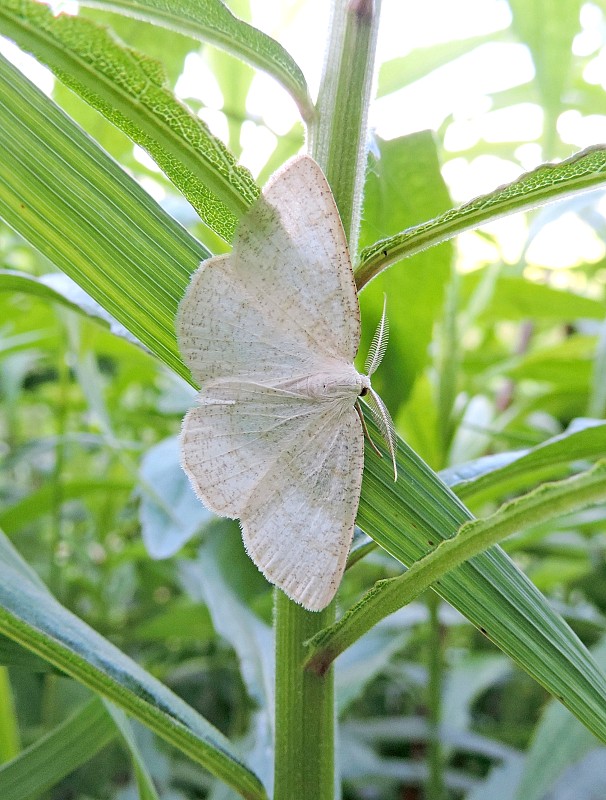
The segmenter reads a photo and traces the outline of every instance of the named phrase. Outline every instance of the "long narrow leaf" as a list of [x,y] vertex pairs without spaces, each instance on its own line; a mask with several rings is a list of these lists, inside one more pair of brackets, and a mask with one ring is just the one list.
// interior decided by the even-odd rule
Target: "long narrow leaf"
[[48,734],[24,751],[16,758],[0,768],[0,796],[5,800],[32,800],[57,783],[95,755],[117,735],[117,728],[99,698],[93,698],[78,709],[67,719]]
[[297,104],[304,120],[309,121],[314,112],[304,76],[297,64],[278,42],[260,31],[235,17],[221,0],[86,0],[81,5],[105,9],[166,27],[217,46],[271,75],[290,93]]
[[62,112],[7,61],[0,57],[0,217],[72,278],[155,354],[183,377],[188,374],[178,354],[173,327],[178,301],[184,293],[191,273],[209,253],[165,212]]
[[110,700],[176,747],[201,764],[246,798],[266,798],[265,791],[257,778],[240,761],[227,739],[206,720],[162,684],[95,631],[57,602],[38,580],[25,578],[28,570],[14,567],[21,559],[5,536],[0,533],[0,632],[42,657],[95,692]]
[[105,707],[108,713],[111,717],[129,751],[133,765],[139,794],[139,800],[159,800],[159,797],[142,755],[136,741],[130,722],[124,712],[113,704],[108,701],[104,701]]
[[[524,496],[511,501],[489,517],[466,522],[455,536],[443,541],[427,555],[413,564],[410,569],[399,577],[379,582],[334,625],[313,638],[308,664],[316,671],[323,674],[337,656],[382,619],[410,602],[432,585],[437,586],[441,577],[450,570],[515,532],[546,522],[563,514],[583,509],[589,505],[606,499],[606,462],[602,461],[590,470],[567,480],[543,485]],[[602,737],[606,737],[606,725]],[[606,678],[602,682],[606,688]]]
[[[21,177],[33,181],[36,191],[27,193],[27,206],[23,199],[24,186],[8,181],[0,158],[0,214],[8,214],[12,225],[76,279],[123,324],[148,345],[157,356],[180,374],[188,375],[177,353],[173,322],[179,300],[201,254],[201,246],[167,218],[152,201],[145,202],[123,174],[13,69],[13,85],[2,78],[3,67],[0,61],[0,102],[9,96],[22,158],[27,158],[30,146],[43,155],[52,191],[38,178],[35,159]],[[588,725],[595,719],[595,705],[606,703],[606,687],[587,651],[542,596],[500,549],[496,548],[451,571],[441,582],[440,593],[478,627],[485,629],[495,643],[556,696],[565,698],[572,711]],[[366,453],[365,474],[358,517],[359,525],[406,566],[412,564],[472,517],[464,506],[404,443],[398,442],[398,484],[394,484],[387,459],[378,459],[371,450]],[[80,188],[111,214],[111,225],[104,227],[100,239],[87,230],[97,247],[91,264],[72,248],[72,237],[80,241],[83,221],[90,227],[97,216],[85,202],[83,210],[76,201]],[[87,176],[91,161],[104,191],[92,193],[89,185],[77,169],[65,174],[63,160],[72,158]],[[66,147],[78,135],[88,144],[87,159],[83,159],[78,148]],[[130,211],[137,247],[134,251],[124,229]],[[59,113],[61,136],[46,122],[45,112],[54,120]],[[64,216],[73,209],[63,201],[67,195],[78,212],[74,220]],[[51,146],[41,149],[37,136],[51,136]],[[62,181],[52,182],[53,170],[61,174]],[[52,247],[47,246],[45,236],[51,237]],[[38,107],[44,112],[30,118]]]
[[571,194],[596,188],[606,183],[606,145],[590,147],[559,163],[542,165],[513,182],[447,212],[433,219],[375,243],[362,251],[356,273],[356,285],[361,288],[383,270],[403,258],[450,239],[463,232],[507,215],[538,207],[563,198]]
[[[606,739],[606,678],[597,667],[587,650],[561,617],[551,609],[545,598],[507,556],[500,547],[496,546],[464,563],[441,578],[435,590],[464,615],[527,672],[559,699],[600,738]],[[456,532],[462,524],[472,519],[471,513],[408,446],[398,440],[398,483],[394,484],[387,453],[380,459],[366,446],[364,477],[357,524],[381,546],[405,565],[410,566]],[[365,415],[371,437],[380,445],[370,415]]]
[[[573,463],[582,459],[593,460],[606,454],[606,423],[589,420],[587,425],[557,435],[529,450],[521,451],[516,458],[512,453],[489,456],[469,465],[465,470],[457,469],[449,470],[448,483],[462,500],[478,502],[497,499],[504,495],[535,484],[544,479],[560,476],[569,472]],[[499,463],[499,459],[507,459],[509,463]],[[481,468],[484,461],[487,469]],[[460,479],[454,478],[457,473]]]
[[239,166],[220,140],[211,134],[205,123],[176,99],[166,85],[167,81],[161,64],[120,44],[107,29],[83,18],[64,15],[54,16],[46,6],[29,0],[0,0],[0,31],[11,38],[45,64],[67,85],[147,151],[190,202],[209,226],[227,241],[231,240],[238,219],[258,196],[258,189],[248,171]]

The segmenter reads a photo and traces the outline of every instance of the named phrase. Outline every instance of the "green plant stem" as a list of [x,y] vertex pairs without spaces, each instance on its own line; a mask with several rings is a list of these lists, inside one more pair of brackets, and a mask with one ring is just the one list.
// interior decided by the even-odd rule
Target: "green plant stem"
[[356,252],[360,218],[367,152],[367,117],[371,94],[380,7],[380,0],[337,0],[333,4],[333,15],[323,78],[318,100],[316,117],[310,128],[310,150],[324,171],[335,196],[351,252]]
[[456,268],[452,268],[450,281],[447,286],[445,298],[438,368],[438,430],[441,454],[442,466],[448,464],[448,457],[453,431],[453,410],[457,393],[457,379],[459,363],[459,344],[457,310],[458,306],[458,290],[459,280]]
[[21,749],[18,725],[17,721],[13,695],[8,668],[4,666],[0,666],[0,764],[7,762],[16,757]]
[[442,698],[443,668],[441,630],[439,615],[440,598],[431,591],[426,598],[429,611],[428,671],[428,706],[430,727],[429,732],[427,757],[429,773],[427,792],[428,800],[442,800],[444,795],[443,772],[443,762],[440,733]]
[[335,617],[334,603],[320,613],[309,612],[293,602],[282,591],[276,590],[275,607],[276,651],[276,715],[274,800],[333,800],[335,783],[334,770],[334,683],[331,669],[322,676],[302,669],[306,641],[320,630],[333,622]]
[[517,531],[523,530],[606,499],[606,461],[601,461],[589,470],[562,481],[544,484],[531,492],[506,504],[490,517],[466,522],[454,537],[445,540],[430,553],[413,564],[408,571],[396,578],[380,581],[330,629],[318,634],[309,646],[307,666],[321,675],[335,658],[382,619],[410,602],[434,583],[438,584],[445,573]]
[[[276,642],[276,688],[274,800],[332,800],[335,794],[334,737],[335,716],[333,675],[331,669],[325,670],[321,676],[303,669],[306,642],[324,628],[332,624],[335,618],[334,603],[320,613],[309,612],[293,603],[281,592],[277,591],[275,620]],[[325,172],[334,195],[351,250],[355,250],[361,208],[366,156],[367,114],[373,73],[380,0],[335,0],[316,119],[310,131],[310,152]]]
[[66,355],[68,344],[67,336],[63,335],[62,340],[63,347],[60,348],[57,361],[58,377],[58,392],[56,410],[57,443],[55,450],[55,461],[52,484],[53,488],[53,511],[51,521],[51,530],[49,552],[49,586],[52,592],[56,597],[60,598],[62,594],[61,587],[61,580],[62,572],[58,564],[59,550],[62,538],[63,490],[63,479],[65,459],[65,438],[69,409],[69,372],[66,361]]

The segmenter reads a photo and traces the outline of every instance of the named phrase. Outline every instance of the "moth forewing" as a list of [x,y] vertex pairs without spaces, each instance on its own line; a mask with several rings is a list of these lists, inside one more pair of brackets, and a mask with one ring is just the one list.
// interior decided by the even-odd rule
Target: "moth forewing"
[[[331,190],[319,166],[309,156],[294,159],[273,176],[260,198],[240,220],[230,255],[210,258],[195,272],[179,311],[177,330],[181,351],[201,389],[196,406],[187,413],[181,435],[182,464],[199,499],[218,514],[240,520],[245,548],[259,569],[294,600],[311,610],[321,610],[331,601],[340,583],[352,538],[361,489],[364,452],[363,432],[354,410],[358,396],[367,394],[394,461],[395,434],[385,407],[371,389],[369,377],[358,374],[352,364],[360,342],[359,304],[345,235]],[[379,366],[387,341],[385,310],[366,366],[370,375]]]

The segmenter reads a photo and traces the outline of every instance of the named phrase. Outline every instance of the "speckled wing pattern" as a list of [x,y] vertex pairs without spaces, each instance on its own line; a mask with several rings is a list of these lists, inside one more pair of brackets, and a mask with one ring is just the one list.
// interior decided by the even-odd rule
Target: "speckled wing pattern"
[[179,310],[177,329],[181,351],[201,389],[196,406],[187,413],[181,434],[182,464],[199,498],[215,513],[240,519],[246,550],[267,578],[304,606],[317,611],[329,604],[340,582],[351,540],[360,492],[363,463],[363,433],[354,405],[358,393],[349,388],[326,399],[308,388],[322,375],[356,375],[352,364],[360,339],[359,307],[346,240],[335,203],[323,173],[312,159],[303,155],[291,161],[273,177],[260,198],[240,222],[231,254],[206,260],[195,273]]

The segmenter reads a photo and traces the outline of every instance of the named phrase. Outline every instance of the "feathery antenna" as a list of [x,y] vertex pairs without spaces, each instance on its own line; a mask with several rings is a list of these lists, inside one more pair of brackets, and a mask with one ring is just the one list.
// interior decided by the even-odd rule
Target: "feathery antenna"
[[365,398],[380,432],[386,443],[391,456],[394,470],[394,481],[397,481],[396,447],[397,439],[393,422],[387,408],[378,394],[370,387]]
[[365,363],[365,374],[369,377],[376,371],[382,360],[387,347],[389,331],[389,325],[386,316],[386,307],[387,297],[384,293],[384,302],[382,316],[373,338]]

